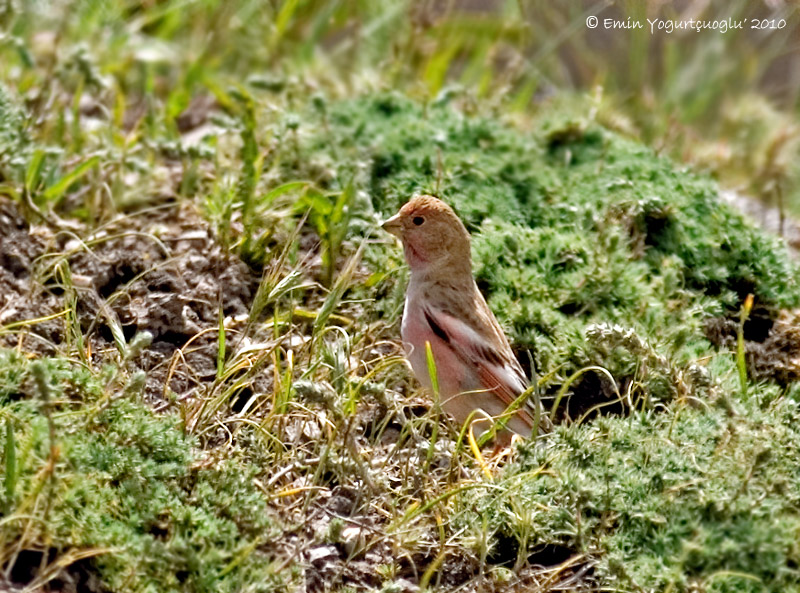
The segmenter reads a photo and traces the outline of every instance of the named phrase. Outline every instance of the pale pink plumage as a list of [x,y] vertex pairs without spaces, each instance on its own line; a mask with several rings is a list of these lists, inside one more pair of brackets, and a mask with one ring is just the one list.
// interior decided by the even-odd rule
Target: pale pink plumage
[[[473,417],[499,417],[527,387],[528,382],[503,332],[476,285],[472,273],[469,234],[461,221],[447,204],[431,196],[416,196],[402,207],[398,213],[383,224],[383,228],[401,239],[411,274],[407,292],[401,332],[407,357],[418,380],[427,388],[433,387],[428,371],[425,343],[430,342],[435,363],[442,408],[461,424],[476,410],[482,411]],[[533,408],[523,406],[509,420],[505,428],[522,436],[531,435],[533,422]],[[489,429],[488,421],[476,425],[476,433]],[[543,416],[541,427],[546,428],[550,425]],[[502,441],[510,436],[506,431]]]

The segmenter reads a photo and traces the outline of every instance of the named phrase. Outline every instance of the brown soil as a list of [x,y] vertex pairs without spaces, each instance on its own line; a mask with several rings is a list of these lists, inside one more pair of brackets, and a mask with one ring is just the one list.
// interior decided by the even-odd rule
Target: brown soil
[[[771,380],[784,387],[800,378],[800,311],[781,311],[776,320],[771,320],[767,313],[755,311],[744,327],[746,361],[750,376],[757,380]],[[705,327],[706,336],[715,345],[735,352],[739,325],[739,320],[727,317],[722,317],[708,320]]]
[[215,242],[207,223],[189,206],[172,205],[120,218],[93,232],[80,232],[87,239],[77,240],[74,233],[29,226],[14,204],[6,200],[0,201],[0,323],[15,330],[0,336],[0,343],[46,356],[62,349],[70,334],[66,315],[40,320],[66,310],[73,299],[81,333],[88,337],[87,349],[91,360],[101,364],[108,353],[115,353],[113,327],[119,327],[128,343],[138,332],[149,332],[153,342],[134,364],[148,373],[146,391],[151,400],[159,399],[164,390],[167,364],[174,352],[200,333],[185,356],[194,375],[176,372],[168,388],[179,396],[185,396],[198,381],[213,377],[216,371],[216,334],[220,303],[225,317],[247,315],[259,278],[238,259],[229,255]]

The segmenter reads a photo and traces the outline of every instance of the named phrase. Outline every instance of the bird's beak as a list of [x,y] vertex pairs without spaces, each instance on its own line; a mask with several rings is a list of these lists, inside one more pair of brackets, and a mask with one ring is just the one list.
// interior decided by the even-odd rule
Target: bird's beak
[[391,234],[397,236],[395,237],[401,238],[402,225],[399,219],[399,214],[396,214],[381,224],[382,228]]

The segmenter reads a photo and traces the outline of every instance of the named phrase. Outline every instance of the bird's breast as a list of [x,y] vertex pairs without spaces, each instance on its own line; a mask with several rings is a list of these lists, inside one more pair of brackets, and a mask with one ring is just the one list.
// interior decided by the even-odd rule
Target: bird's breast
[[424,387],[432,389],[433,385],[428,369],[428,363],[426,351],[426,343],[430,343],[435,365],[440,394],[447,397],[471,388],[474,381],[474,371],[466,367],[442,338],[436,334],[426,319],[424,305],[413,298],[414,294],[409,294],[405,306],[401,327],[401,334],[406,355],[417,378]]

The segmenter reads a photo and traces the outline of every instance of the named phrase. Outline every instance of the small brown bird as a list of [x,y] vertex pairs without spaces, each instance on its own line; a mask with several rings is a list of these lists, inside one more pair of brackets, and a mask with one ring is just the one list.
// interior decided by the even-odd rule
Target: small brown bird
[[[410,272],[401,329],[406,355],[417,378],[428,389],[432,388],[426,353],[426,341],[430,345],[435,363],[442,408],[462,425],[470,416],[484,420],[474,426],[478,435],[489,429],[492,423],[486,419],[500,417],[511,403],[528,388],[527,379],[494,315],[488,307],[473,278],[469,233],[451,207],[435,197],[423,195],[413,198],[381,226],[401,240]],[[529,403],[519,408],[510,418],[496,442],[508,443],[512,433],[527,437],[532,433],[534,409]],[[540,427],[549,429],[549,422],[543,414]]]

